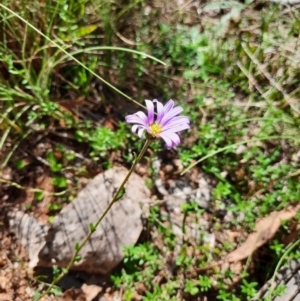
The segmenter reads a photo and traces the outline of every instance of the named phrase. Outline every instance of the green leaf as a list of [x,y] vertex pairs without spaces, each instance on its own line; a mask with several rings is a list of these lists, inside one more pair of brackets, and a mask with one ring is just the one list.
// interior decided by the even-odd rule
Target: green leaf
[[92,233],[95,232],[96,228],[94,224],[92,223],[90,223],[89,226]]
[[87,25],[89,26],[84,26],[80,27],[73,31],[71,35],[67,36],[64,40],[69,40],[75,37],[77,38],[86,36],[87,35],[88,35],[97,29],[97,26],[95,25]]
[[126,191],[125,187],[123,187],[117,196],[116,199],[117,200],[121,199],[124,195]]
[[62,164],[59,163],[58,164],[57,159],[54,154],[53,151],[49,151],[51,152],[48,152],[46,156],[48,161],[50,165],[50,169],[54,172],[58,172],[59,171],[63,168]]
[[66,188],[67,186],[67,179],[65,177],[59,176],[55,176],[52,180],[52,184],[57,187],[60,188]]
[[44,192],[42,191],[36,191],[35,194],[35,199],[38,201],[42,201],[44,197]]
[[38,301],[41,296],[41,293],[39,291],[35,291],[34,294],[33,299],[32,297],[32,301]]
[[49,216],[48,219],[49,223],[52,224],[55,218],[55,216]]
[[56,296],[62,296],[63,294],[61,288],[57,287],[55,287],[51,289],[50,292],[51,293],[55,295]]
[[74,152],[70,151],[71,152],[66,152],[65,154],[65,158],[69,161],[71,161],[75,159],[76,157]]
[[53,265],[52,267],[54,278],[56,278],[60,273],[60,269],[57,265]]
[[22,168],[26,167],[26,165],[28,165],[26,161],[26,160],[21,159],[23,160],[18,160],[16,163],[16,168],[19,170],[24,169]]
[[77,255],[74,260],[74,262],[79,262],[80,261],[82,257],[79,255]]
[[79,249],[79,244],[80,243],[76,242],[75,247],[75,251],[78,251]]
[[61,210],[62,206],[61,204],[53,203],[49,203],[48,208],[50,211],[54,211]]

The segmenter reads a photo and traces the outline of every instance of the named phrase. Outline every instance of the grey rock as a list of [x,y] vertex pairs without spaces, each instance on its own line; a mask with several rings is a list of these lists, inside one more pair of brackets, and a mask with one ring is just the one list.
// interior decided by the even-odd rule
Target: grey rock
[[[19,211],[9,214],[9,220],[11,229],[19,239],[21,244],[28,253],[31,267],[39,266],[48,267],[54,263],[60,267],[65,267],[69,262],[74,252],[76,243],[80,243],[89,232],[91,222],[95,224],[98,219],[107,207],[127,173],[127,169],[116,167],[98,175],[81,191],[73,202],[64,207],[56,217],[50,227],[43,225],[32,217]],[[141,203],[148,201],[150,194],[141,177],[133,173],[126,184],[126,192],[122,198],[115,203],[87,243],[80,252],[81,260],[71,268],[92,273],[109,273],[123,258],[123,247],[136,243],[142,230],[141,211]]]
[[207,180],[203,174],[199,174],[198,181],[196,189],[194,189],[188,181],[188,179],[181,179],[170,184],[169,190],[170,194],[169,195],[163,194],[165,195],[164,199],[169,210],[175,207],[179,207],[183,204],[192,201],[196,202],[201,208],[208,209],[210,208],[211,194],[212,187],[209,184]]
[[159,193],[165,196],[166,195],[168,195],[168,191],[166,189],[163,185],[163,181],[159,178],[158,177],[155,181],[155,185]]
[[[282,267],[279,271],[274,280],[270,279],[260,290],[255,297],[250,300],[253,301],[263,300],[282,301],[300,301],[300,260],[290,260],[287,266]],[[282,285],[286,286],[284,293],[280,296],[274,297],[270,294],[277,286]]]
[[20,244],[25,250],[30,262],[30,267],[34,267],[37,265],[39,253],[45,242],[45,237],[49,229],[49,227],[41,223],[33,217],[21,211],[12,211],[8,213],[8,216],[10,231],[14,233],[18,239]]
[[[204,217],[198,216],[191,217],[192,220],[187,221],[181,206],[191,202],[196,202],[200,208],[210,209],[211,195],[211,191],[214,184],[204,173],[200,173],[196,181],[192,181],[189,177],[185,177],[172,182],[169,184],[168,191],[161,180],[155,181],[156,186],[160,193],[164,196],[163,199],[168,215],[168,219],[171,224],[172,230],[176,237],[176,247],[175,253],[179,252],[183,241],[188,240],[192,243],[197,244],[206,243],[210,245],[210,246],[215,244],[214,240],[214,236],[207,232],[208,228],[208,224]],[[209,241],[204,240],[209,238]]]

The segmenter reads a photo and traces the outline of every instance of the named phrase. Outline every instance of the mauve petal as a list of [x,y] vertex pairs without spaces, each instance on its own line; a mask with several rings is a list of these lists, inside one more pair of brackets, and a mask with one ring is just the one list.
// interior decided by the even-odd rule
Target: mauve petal
[[188,129],[190,129],[190,125],[188,124],[182,124],[175,126],[171,128],[165,129],[163,126],[163,133],[174,133],[182,131]]
[[138,117],[134,117],[136,118],[130,118],[126,119],[126,122],[129,123],[138,124],[142,126],[145,126],[143,121]]
[[170,139],[172,141],[173,145],[179,145],[180,143],[180,139],[178,135],[176,133],[172,132],[164,132],[160,134],[159,133],[159,137],[163,138],[164,139]]
[[172,148],[174,145],[173,141],[167,136],[169,135],[163,135],[163,134],[162,132],[159,136],[166,142],[167,146],[168,149]]
[[139,121],[139,122],[141,121],[140,118],[136,117],[138,116],[133,115],[129,115],[125,117],[126,122],[129,123],[134,123]]
[[164,107],[164,112],[165,114],[171,110],[174,106],[174,102],[171,98],[166,104]]
[[153,102],[156,102],[157,106],[157,115],[156,122],[159,123],[160,123],[161,120],[164,115],[164,107],[162,103],[155,99],[154,98]]
[[139,125],[133,125],[132,128],[132,132],[135,133],[136,133],[136,132],[139,127]]
[[165,129],[169,128],[182,124],[189,124],[190,122],[189,118],[184,116],[176,116],[169,120],[169,122],[165,123],[164,128]]
[[188,117],[184,116],[176,116],[172,118],[172,121],[181,121],[183,123],[188,123],[188,124],[190,123],[190,119]]
[[162,120],[161,120],[160,124],[163,126],[169,122],[173,117],[179,114],[183,111],[183,108],[179,106],[174,108],[173,109],[163,116]]
[[[133,115],[129,115],[125,117],[126,122],[129,123],[136,123],[142,125],[147,126],[147,122],[146,124],[144,120],[145,118],[147,119],[146,115],[144,113],[141,112],[140,111],[141,115],[143,118],[142,119],[141,117],[137,115],[139,112],[137,113]],[[143,115],[141,114],[144,114],[144,117],[143,117]]]
[[140,128],[138,132],[139,139],[140,138],[142,138],[143,133],[145,129],[146,128]]
[[153,102],[149,100],[145,100],[148,113],[148,123],[151,124],[154,122],[154,106]]
[[185,130],[190,129],[190,125],[185,123],[180,123],[182,124],[178,124],[170,126],[169,125],[167,126],[162,127],[162,131],[164,132],[168,131],[166,132],[179,132]]
[[168,136],[174,143],[175,145],[179,145],[180,143],[180,139],[178,135],[176,133],[172,132],[164,132],[163,134]]
[[[153,101],[145,100],[148,112],[148,116],[140,110],[136,113],[125,117],[126,122],[131,123],[135,123],[132,127],[132,132],[137,134],[141,139],[145,130],[151,133],[150,125],[154,123],[155,119],[157,123],[162,127],[162,133],[156,136],[161,137],[166,143],[168,148],[171,148],[175,146],[180,144],[180,139],[176,132],[191,128],[190,127],[190,121],[188,117],[184,116],[176,116],[183,111],[182,106],[174,107],[174,100],[169,100],[165,106],[160,102],[155,99]],[[155,109],[154,103],[156,103],[156,110]],[[155,110],[157,114],[155,117]]]
[[140,111],[139,110],[136,114],[135,112],[135,115],[139,116],[143,122],[143,123],[145,126],[149,124],[148,121],[148,119],[144,112]]

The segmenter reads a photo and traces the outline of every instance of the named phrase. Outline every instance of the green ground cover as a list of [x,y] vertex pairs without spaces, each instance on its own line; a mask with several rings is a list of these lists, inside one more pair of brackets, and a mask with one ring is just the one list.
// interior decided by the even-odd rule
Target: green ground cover
[[[180,159],[185,173],[196,166],[217,180],[217,184],[212,193],[214,211],[210,213],[213,230],[230,229],[240,233],[239,244],[252,231],[258,219],[299,202],[299,70],[299,46],[300,12],[293,7],[254,1],[208,1],[201,4],[196,1],[181,5],[162,1],[55,0],[14,2],[3,0],[0,5],[0,154],[2,171],[11,168],[13,177],[7,188],[15,186],[18,176],[28,174],[37,164],[46,164],[54,185],[53,199],[49,206],[49,221],[75,193],[66,180],[70,171],[76,180],[83,175],[91,177],[101,169],[107,169],[117,162],[128,167],[144,142],[130,133],[130,129],[123,118],[144,103],[144,99],[158,99],[165,102],[171,98],[184,108],[184,114],[191,119],[191,131],[182,135],[182,144],[170,154]],[[203,245],[194,245],[187,241],[182,246],[182,250],[172,259],[175,266],[171,275],[164,272],[169,263],[164,253],[173,254],[175,246],[174,235],[168,226],[158,204],[151,207],[144,238],[137,245],[125,249],[125,259],[122,267],[111,275],[111,285],[114,290],[124,290],[123,300],[206,300],[221,300],[225,301],[250,300],[264,282],[273,275],[276,265],[289,246],[282,239],[296,228],[300,215],[282,225],[277,234],[258,253],[244,262],[236,282],[233,269],[208,268],[209,250]],[[218,262],[235,247],[228,241],[221,241],[212,252],[213,259]],[[150,146],[156,157],[164,157],[168,151],[161,142]],[[225,205],[233,217],[229,223],[221,224],[219,215]],[[202,215],[204,211],[192,203],[184,209],[187,215]],[[42,189],[35,191],[35,202],[39,202],[44,196]],[[163,243],[156,245],[152,232],[158,233]],[[47,143],[44,150],[35,150],[40,141]],[[151,158],[146,158],[149,166],[149,175],[153,173]],[[294,251],[287,258],[299,258],[299,251]],[[148,186],[155,192],[154,184],[149,176]],[[271,262],[263,273],[264,260]],[[28,210],[36,208],[34,204],[26,204]],[[294,243],[300,238],[296,235],[290,243]],[[153,285],[159,275],[162,280]]]

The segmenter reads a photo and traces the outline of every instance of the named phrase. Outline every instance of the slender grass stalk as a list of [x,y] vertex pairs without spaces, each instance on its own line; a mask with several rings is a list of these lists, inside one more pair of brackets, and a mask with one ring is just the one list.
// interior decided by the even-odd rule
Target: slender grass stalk
[[[70,58],[75,61],[75,62],[93,75],[100,80],[105,84],[129,100],[146,109],[146,107],[135,100],[120,90],[93,71],[84,64],[77,59],[67,51],[65,50],[63,46],[60,45],[55,41],[50,38],[38,29],[25,19],[6,6],[0,3],[0,7],[7,11],[11,14],[16,17],[39,34],[49,42],[50,42],[57,47],[60,51],[64,53]],[[147,54],[143,52],[143,55],[147,56]],[[165,65],[165,63],[161,62],[161,63]],[[159,61],[158,58],[157,61]]]
[[83,53],[89,53],[90,51],[99,50],[104,50],[121,51],[139,55],[157,62],[161,64],[166,65],[164,62],[146,53],[131,49],[122,47],[106,46],[91,46],[93,47],[88,47],[83,49],[79,49],[75,51],[71,52],[68,52],[68,56],[67,54],[63,56],[58,60],[55,62],[54,66],[55,66],[60,63],[68,57],[73,56],[77,54]]
[[[17,120],[21,117],[23,113],[30,109],[31,106],[29,105],[25,106],[24,105],[23,109],[18,112],[13,121],[11,121],[8,123],[9,125],[6,130],[2,135],[2,137],[0,140],[0,150],[1,150],[8,136],[11,129],[11,128],[15,128],[16,125],[19,128],[16,124]],[[3,115],[1,114],[0,116],[6,117],[10,111],[14,109],[14,107],[10,107]],[[1,123],[3,121],[1,120],[0,120]],[[20,105],[22,105],[21,103]]]
[[46,35],[49,36],[50,34],[51,29],[52,31],[54,21],[56,16],[57,15],[60,2],[58,0],[55,6],[54,11],[52,15],[51,20],[48,26],[47,27],[48,29]]
[[8,163],[11,157],[15,151],[18,147],[21,141],[25,139],[29,136],[32,131],[31,129],[26,132],[20,137],[19,141],[15,142],[12,148],[1,165],[1,169],[3,169]]
[[[272,121],[272,123],[278,122],[282,121],[282,118],[270,118],[258,117],[255,117],[251,118],[247,118],[225,124],[225,126],[232,126],[243,123],[253,121]],[[292,122],[288,121],[283,121],[290,124],[294,124]]]
[[47,289],[37,300],[39,300],[48,294],[52,289],[68,272],[72,267],[81,250],[91,237],[93,233],[94,233],[101,222],[107,214],[113,205],[114,203],[118,201],[119,197],[123,191],[124,187],[135,168],[137,164],[141,159],[142,158],[151,142],[151,140],[147,139],[140,153],[132,165],[128,173],[121,184],[114,196],[112,200],[106,209],[93,226],[94,227],[90,227],[90,231],[89,233],[78,246],[75,247],[75,251],[69,263],[66,268],[62,269],[62,272],[53,280],[51,284]]

